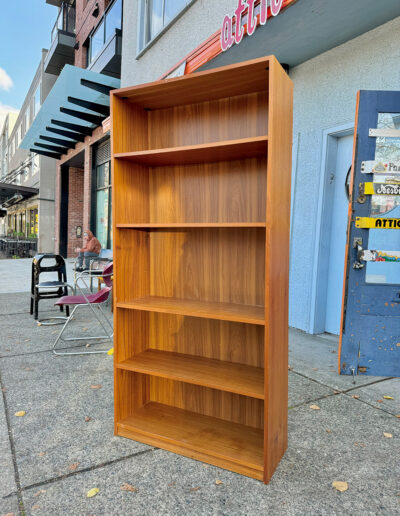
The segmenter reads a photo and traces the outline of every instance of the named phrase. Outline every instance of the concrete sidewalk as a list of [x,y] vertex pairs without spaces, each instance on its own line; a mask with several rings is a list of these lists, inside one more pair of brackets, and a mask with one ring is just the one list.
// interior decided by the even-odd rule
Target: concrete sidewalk
[[[25,293],[2,293],[0,297],[0,368],[2,395],[0,399],[0,514],[43,515],[150,515],[297,514],[333,515],[400,514],[399,458],[400,432],[400,380],[365,377],[341,377],[336,374],[337,339],[310,336],[297,331],[290,331],[289,412],[289,448],[269,485],[205,464],[113,435],[113,380],[112,357],[104,355],[57,357],[50,352],[57,328],[37,326],[29,315],[29,296]],[[95,325],[82,315],[74,321],[74,331],[92,333]],[[332,481],[348,481],[349,490],[341,493],[332,487]],[[52,311],[52,302],[44,301],[40,310]],[[95,486],[100,492],[91,499],[85,495]],[[15,417],[15,412],[26,411],[25,417]],[[133,486],[131,490],[122,489],[126,483]],[[320,410],[309,409],[312,404],[318,405]],[[395,400],[386,400],[382,396],[392,396]],[[110,346],[98,344],[105,350]],[[393,435],[387,439],[383,432]]]

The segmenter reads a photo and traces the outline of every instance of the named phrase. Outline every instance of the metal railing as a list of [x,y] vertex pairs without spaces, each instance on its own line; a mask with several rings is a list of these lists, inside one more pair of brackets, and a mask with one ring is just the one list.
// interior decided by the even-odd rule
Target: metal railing
[[59,31],[64,31],[70,33],[75,33],[75,25],[76,15],[75,6],[64,2],[61,5],[57,18],[51,33],[51,42],[53,42],[57,35]]

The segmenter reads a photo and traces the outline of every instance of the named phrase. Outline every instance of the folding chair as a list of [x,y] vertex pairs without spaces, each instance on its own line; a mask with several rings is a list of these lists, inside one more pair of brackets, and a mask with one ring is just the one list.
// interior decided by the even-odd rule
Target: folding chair
[[[60,298],[55,304],[58,306],[73,306],[71,313],[56,339],[53,346],[53,353],[57,355],[82,355],[91,354],[108,353],[108,350],[69,352],[61,352],[56,350],[56,346],[60,340],[63,342],[92,340],[107,340],[112,341],[113,337],[113,328],[101,306],[107,301],[112,290],[113,262],[104,268],[102,275],[106,286],[96,293],[92,294],[87,294],[79,285],[79,280],[83,283],[87,291],[90,290],[85,280],[86,274],[84,273],[77,277],[76,284],[82,295],[65,296]],[[104,335],[89,337],[77,337],[61,338],[68,325],[73,318],[75,311],[80,307],[86,307],[90,308],[98,322],[99,322],[105,333]]]

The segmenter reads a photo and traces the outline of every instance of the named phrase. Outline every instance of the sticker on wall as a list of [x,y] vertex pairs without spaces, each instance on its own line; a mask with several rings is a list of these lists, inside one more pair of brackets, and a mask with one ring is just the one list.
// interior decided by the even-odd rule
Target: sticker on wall
[[374,183],[370,182],[364,183],[360,183],[360,195],[400,195],[400,179],[399,182],[394,183],[390,182],[380,183]]
[[356,217],[355,225],[357,228],[370,229],[400,229],[400,218],[383,218],[361,217]]
[[359,259],[364,261],[371,262],[400,262],[400,251],[394,251],[372,250],[362,250],[359,256]]
[[388,162],[376,161],[363,161],[361,165],[361,173],[368,174],[400,174],[400,162],[392,162],[386,161]]

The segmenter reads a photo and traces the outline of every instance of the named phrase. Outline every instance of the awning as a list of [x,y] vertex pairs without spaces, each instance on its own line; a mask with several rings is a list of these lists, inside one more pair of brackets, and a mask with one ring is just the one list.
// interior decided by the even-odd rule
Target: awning
[[35,188],[27,187],[22,186],[8,183],[0,183],[0,208],[5,208],[20,201],[30,197],[34,195],[38,194],[39,190]]
[[70,149],[75,147],[76,143],[91,135],[93,130],[102,124],[103,120],[109,116],[110,102],[109,95],[111,90],[120,87],[120,80],[115,78],[66,64],[61,73],[39,111],[20,145],[23,148],[39,154],[58,159]]

